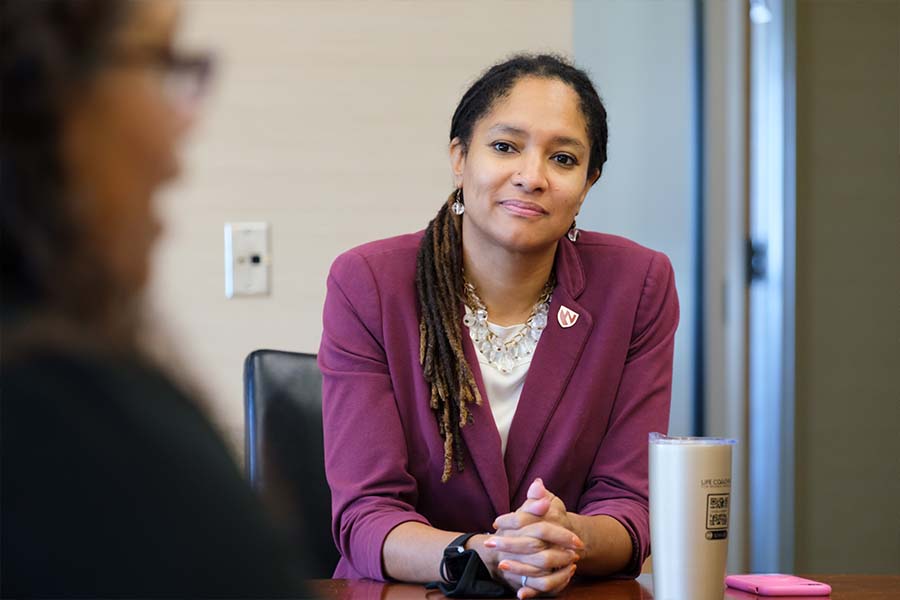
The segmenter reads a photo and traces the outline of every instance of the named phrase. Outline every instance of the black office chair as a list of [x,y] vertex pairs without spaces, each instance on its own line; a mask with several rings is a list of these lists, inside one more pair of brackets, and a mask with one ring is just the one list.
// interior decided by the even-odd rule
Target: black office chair
[[244,366],[245,406],[245,440],[247,471],[252,486],[257,489],[272,510],[276,520],[285,530],[308,565],[308,577],[330,579],[339,558],[331,533],[331,494],[325,478],[321,397],[321,374],[317,366],[315,355],[273,350],[256,350],[246,358]]

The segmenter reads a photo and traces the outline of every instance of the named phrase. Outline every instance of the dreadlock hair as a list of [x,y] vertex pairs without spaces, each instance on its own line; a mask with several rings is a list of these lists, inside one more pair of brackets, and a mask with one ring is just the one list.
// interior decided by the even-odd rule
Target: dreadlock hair
[[[462,246],[462,218],[449,209],[458,193],[454,191],[440,209],[436,217],[428,224],[418,250],[416,269],[416,286],[419,305],[420,361],[425,379],[430,386],[430,405],[435,414],[444,444],[443,482],[449,481],[454,465],[460,472],[464,462],[461,428],[471,421],[470,404],[480,405],[482,401],[473,373],[464,355],[462,327],[460,321],[460,303],[464,301],[464,289]],[[506,97],[521,78],[530,77],[558,80],[570,86],[577,94],[591,144],[587,176],[598,178],[607,159],[607,121],[606,110],[588,75],[563,57],[547,54],[519,54],[491,67],[465,92],[452,117],[449,140],[459,139],[465,153],[468,149],[475,126],[493,107],[498,100]]]

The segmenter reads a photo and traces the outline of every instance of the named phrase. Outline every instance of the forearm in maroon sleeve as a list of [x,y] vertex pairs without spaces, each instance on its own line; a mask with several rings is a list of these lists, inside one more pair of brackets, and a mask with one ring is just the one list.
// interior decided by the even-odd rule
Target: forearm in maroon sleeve
[[403,429],[393,392],[380,332],[380,307],[377,287],[365,259],[359,255],[345,254],[336,260],[328,280],[328,289],[323,318],[324,331],[319,354],[319,364],[323,374],[323,419],[326,473],[332,494],[333,530],[335,541],[344,559],[362,576],[385,581],[381,555],[385,538],[394,527],[405,521],[429,522],[415,511],[417,485],[407,469],[408,460]]
[[674,339],[679,317],[679,310],[673,272],[667,257],[657,253],[649,266],[637,312],[631,342],[608,428],[594,462],[589,483],[579,503],[577,512],[584,515],[608,515],[619,520],[631,536],[634,547],[632,559],[622,576],[638,576],[642,564],[650,552],[648,497],[648,434],[653,431],[667,432],[670,406]]

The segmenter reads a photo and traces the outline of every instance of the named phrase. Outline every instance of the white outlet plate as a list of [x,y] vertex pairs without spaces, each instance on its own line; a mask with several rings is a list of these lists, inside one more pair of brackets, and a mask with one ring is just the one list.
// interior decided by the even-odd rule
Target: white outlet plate
[[225,297],[269,295],[269,284],[271,265],[271,257],[269,247],[269,224],[264,222],[240,222],[236,223],[226,223],[224,229],[225,255]]

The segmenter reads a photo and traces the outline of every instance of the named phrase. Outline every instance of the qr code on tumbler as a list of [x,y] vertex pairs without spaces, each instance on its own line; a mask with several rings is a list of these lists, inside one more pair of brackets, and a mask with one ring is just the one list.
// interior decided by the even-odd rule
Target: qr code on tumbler
[[707,530],[718,529],[725,529],[728,527],[729,505],[729,494],[709,494],[707,504]]

